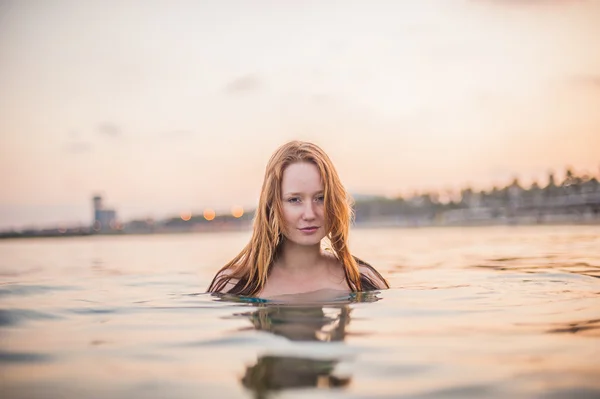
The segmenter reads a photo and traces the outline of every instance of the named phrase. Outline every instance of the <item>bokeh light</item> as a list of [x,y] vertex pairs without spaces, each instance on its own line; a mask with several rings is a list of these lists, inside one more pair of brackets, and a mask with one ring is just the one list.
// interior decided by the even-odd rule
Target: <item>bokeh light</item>
[[214,210],[209,208],[208,208],[204,210],[203,214],[204,218],[208,221],[212,221],[215,218],[216,214]]
[[244,210],[243,207],[239,206],[233,206],[231,210],[231,214],[236,218],[240,218],[244,214]]
[[183,221],[189,221],[191,219],[192,215],[193,214],[189,211],[184,211],[182,212],[181,212],[180,216]]

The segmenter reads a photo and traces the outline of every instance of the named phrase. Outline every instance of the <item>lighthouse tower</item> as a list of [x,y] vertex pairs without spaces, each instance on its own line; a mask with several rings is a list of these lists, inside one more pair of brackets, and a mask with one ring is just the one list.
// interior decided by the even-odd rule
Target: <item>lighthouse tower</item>
[[104,206],[102,197],[96,194],[93,198],[94,219],[92,227],[94,231],[99,232],[107,232],[113,230],[117,227],[117,216],[115,210],[111,209],[105,209]]

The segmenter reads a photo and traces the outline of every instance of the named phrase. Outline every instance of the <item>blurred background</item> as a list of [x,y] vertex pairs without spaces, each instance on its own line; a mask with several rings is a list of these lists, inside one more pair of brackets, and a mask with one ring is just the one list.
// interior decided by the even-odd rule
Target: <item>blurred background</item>
[[600,222],[600,1],[523,0],[407,1],[400,2],[322,1],[27,1],[0,1],[0,180],[0,229],[3,237],[30,235],[63,235],[248,229],[257,201],[267,160],[276,147],[291,139],[314,141],[330,155],[354,200],[357,226],[403,226],[485,224],[594,223]]
[[[0,0],[0,239],[0,270],[0,398],[317,398],[600,398],[600,319],[598,315],[600,263],[600,0],[438,0],[368,1]],[[355,223],[349,238],[352,253],[374,265],[393,289],[338,297],[332,304],[296,307],[204,294],[216,272],[247,244],[267,161],[275,149],[292,138],[315,142],[329,154],[354,201]],[[310,303],[322,297],[307,292]]]

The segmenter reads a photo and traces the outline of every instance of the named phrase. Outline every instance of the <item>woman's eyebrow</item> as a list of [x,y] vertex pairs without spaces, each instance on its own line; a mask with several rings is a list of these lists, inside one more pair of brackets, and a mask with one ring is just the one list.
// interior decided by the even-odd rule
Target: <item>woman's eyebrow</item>
[[[301,192],[287,192],[289,193],[284,193],[284,196],[299,196],[305,194]],[[324,190],[320,190],[311,195],[323,194]]]

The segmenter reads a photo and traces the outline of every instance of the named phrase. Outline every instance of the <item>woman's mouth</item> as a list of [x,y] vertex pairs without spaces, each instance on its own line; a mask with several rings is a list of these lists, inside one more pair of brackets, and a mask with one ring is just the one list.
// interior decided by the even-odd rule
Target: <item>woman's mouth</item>
[[318,227],[316,226],[311,226],[309,227],[298,229],[302,232],[306,234],[311,234],[317,231],[318,229]]

